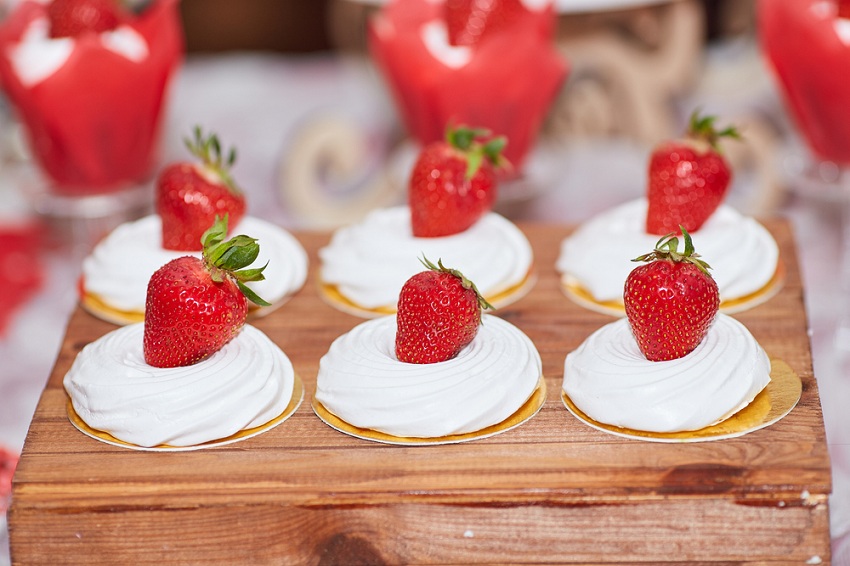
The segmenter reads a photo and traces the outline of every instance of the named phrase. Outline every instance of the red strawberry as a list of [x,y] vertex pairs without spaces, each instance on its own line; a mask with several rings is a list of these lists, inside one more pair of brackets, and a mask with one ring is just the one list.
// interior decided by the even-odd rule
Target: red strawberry
[[115,29],[127,16],[122,6],[115,0],[54,0],[46,7],[50,25],[50,36],[54,38],[65,37],[76,37],[87,31],[98,33]]
[[648,197],[648,209],[646,221],[647,233],[662,235],[678,231],[680,225],[690,232],[697,231],[723,201],[731,179],[730,167],[719,152],[718,141],[721,137],[739,138],[737,130],[731,127],[718,132],[714,127],[715,118],[711,116],[702,117],[696,111],[691,116],[689,129],[685,139],[663,143],[653,151],[649,164]]
[[457,270],[445,268],[439,260],[436,266],[426,259],[421,262],[429,269],[413,276],[404,285],[399,295],[395,349],[397,358],[404,362],[422,364],[441,362],[454,358],[476,335],[481,319],[481,309],[492,308],[482,297],[473,283],[467,279]]
[[156,187],[156,211],[162,219],[162,244],[165,249],[181,251],[197,251],[201,249],[201,237],[217,216],[228,215],[231,228],[236,226],[244,215],[246,207],[244,195],[231,178],[229,169],[235,161],[236,155],[234,148],[230,150],[226,160],[222,159],[221,146],[215,133],[205,138],[197,126],[194,131],[194,141],[185,139],[186,147],[202,161],[198,163],[180,162],[166,167],[159,176]]
[[655,251],[632,260],[651,262],[633,269],[625,283],[624,298],[626,314],[639,347],[649,361],[659,361],[677,359],[689,353],[703,340],[719,308],[719,294],[717,285],[707,270],[709,266],[695,253],[691,237],[685,229],[681,228],[685,244],[684,253],[677,252],[678,238],[669,235],[661,238],[656,245]]
[[489,131],[462,127],[454,128],[448,127],[446,134],[446,139],[429,144],[423,148],[412,170],[408,195],[413,233],[415,237],[440,237],[462,232],[471,226],[484,214],[491,209],[496,197],[497,180],[494,167],[502,166],[504,160],[500,154],[506,143],[505,137],[496,137],[482,143],[481,139],[489,136]]
[[446,0],[444,7],[444,15],[448,31],[449,42],[453,45],[473,45],[477,43],[484,37],[507,27],[518,18],[528,13],[520,0]]
[[144,356],[147,363],[156,367],[174,367],[191,365],[213,354],[238,334],[244,323],[247,313],[247,299],[263,307],[269,305],[246,286],[244,282],[264,280],[263,269],[242,269],[255,261],[260,249],[255,239],[240,234],[226,242],[227,217],[223,219],[216,218],[215,223],[203,236],[203,259],[190,256],[182,257],[169,262],[154,273],[148,284],[144,326]]

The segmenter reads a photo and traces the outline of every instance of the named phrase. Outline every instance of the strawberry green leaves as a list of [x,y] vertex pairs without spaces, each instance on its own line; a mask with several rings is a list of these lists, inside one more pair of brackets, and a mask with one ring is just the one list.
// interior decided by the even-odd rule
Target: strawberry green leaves
[[693,139],[701,139],[707,142],[716,151],[720,151],[719,144],[719,140],[724,137],[736,139],[742,139],[736,127],[731,126],[719,131],[715,128],[716,117],[711,115],[701,116],[699,110],[695,110],[690,116],[687,136]]
[[195,156],[200,159],[205,166],[213,171],[218,175],[231,191],[237,193],[241,192],[231,176],[230,171],[236,160],[236,149],[232,146],[228,151],[227,156],[223,159],[221,144],[216,134],[204,135],[200,126],[195,126],[193,131],[194,139],[184,138],[184,143],[189,151]]
[[467,166],[465,179],[469,180],[473,178],[480,168],[485,159],[496,167],[504,166],[506,161],[502,153],[507,144],[507,139],[503,136],[491,137],[491,132],[484,128],[471,128],[464,126],[446,128],[446,142],[466,155]]
[[658,240],[653,251],[642,255],[632,260],[634,262],[647,262],[662,259],[668,259],[675,262],[688,262],[693,264],[699,268],[705,275],[710,275],[708,271],[711,267],[708,263],[701,259],[700,255],[696,253],[691,236],[684,227],[679,226],[684,239],[684,248],[683,252],[678,252],[679,240],[671,233],[664,236]]
[[266,266],[252,269],[244,269],[255,261],[259,254],[259,246],[256,239],[243,235],[238,235],[225,242],[227,231],[227,215],[223,218],[216,217],[215,223],[203,234],[202,241],[204,249],[203,255],[213,281],[220,283],[228,276],[233,277],[237,285],[248,300],[260,306],[269,306],[271,305],[244,284],[248,282],[265,280],[263,273]]

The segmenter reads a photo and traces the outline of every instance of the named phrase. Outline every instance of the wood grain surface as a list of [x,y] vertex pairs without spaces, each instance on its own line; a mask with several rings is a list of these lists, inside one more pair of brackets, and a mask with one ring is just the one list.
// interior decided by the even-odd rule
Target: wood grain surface
[[779,423],[736,439],[690,444],[660,444],[616,437],[585,426],[567,411],[559,398],[565,355],[612,318],[577,307],[562,294],[554,267],[560,241],[571,231],[565,226],[520,224],[533,245],[538,282],[526,298],[495,313],[527,332],[540,350],[549,396],[541,412],[525,425],[495,437],[464,444],[422,447],[388,446],[348,437],[323,424],[309,408],[320,359],[333,339],[362,321],[327,306],[317,294],[317,250],[329,240],[328,233],[297,233],[311,258],[310,276],[304,288],[279,310],[253,323],[268,334],[290,357],[308,392],[303,404],[288,421],[263,435],[228,446],[195,452],[147,453],[110,446],[82,435],[67,420],[62,379],[80,348],[114,328],[77,309],[73,314],[54,369],[36,411],[15,478],[9,522],[12,558],[15,564],[122,564],[169,563],[275,564],[474,563],[609,563],[705,561],[751,563],[829,561],[828,497],[832,480],[817,386],[813,373],[802,287],[792,231],[783,218],[764,221],[778,241],[787,273],[782,291],[762,306],[734,316],[746,324],[770,355],[785,360],[803,381],[800,404]]

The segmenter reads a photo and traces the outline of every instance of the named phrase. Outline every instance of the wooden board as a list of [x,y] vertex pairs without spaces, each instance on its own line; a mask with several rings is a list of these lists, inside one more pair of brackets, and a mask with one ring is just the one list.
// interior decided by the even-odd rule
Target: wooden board
[[817,386],[813,373],[802,287],[791,228],[785,219],[765,222],[780,244],[788,276],[781,292],[768,303],[738,315],[770,354],[786,361],[803,381],[803,394],[798,406],[778,424],[736,439],[694,444],[657,444],[615,437],[585,426],[567,411],[559,398],[564,356],[611,317],[578,308],[561,293],[554,265],[566,226],[520,225],[533,244],[538,282],[525,299],[497,313],[527,332],[541,352],[549,396],[541,412],[527,424],[496,437],[464,444],[427,447],[387,446],[353,438],[327,427],[309,409],[319,361],[334,338],[362,321],[323,304],[316,291],[317,249],[330,239],[326,233],[297,234],[311,256],[310,277],[304,289],[281,309],[255,323],[288,353],[309,394],[292,418],[266,434],[229,446],[196,452],[146,453],[113,447],[84,436],[68,422],[61,380],[80,348],[113,328],[78,309],[73,314],[54,369],[36,411],[15,479],[9,522],[12,558],[15,564],[68,564],[223,563],[227,564],[492,563],[737,561],[743,563],[829,561],[828,497],[832,480]]

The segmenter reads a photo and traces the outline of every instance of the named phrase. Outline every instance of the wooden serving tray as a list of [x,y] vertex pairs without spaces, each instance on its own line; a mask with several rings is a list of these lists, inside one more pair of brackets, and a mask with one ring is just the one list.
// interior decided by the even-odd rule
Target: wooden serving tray
[[191,563],[257,564],[448,563],[610,563],[702,561],[829,563],[830,557],[828,510],[831,476],[820,403],[813,373],[800,273],[789,222],[777,219],[764,222],[778,240],[787,273],[783,290],[764,305],[734,316],[746,324],[771,356],[783,359],[803,381],[802,398],[789,415],[774,425],[735,439],[691,444],[660,444],[616,437],[585,426],[565,409],[560,397],[564,356],[611,317],[578,308],[562,294],[554,267],[560,241],[571,231],[563,226],[521,225],[533,245],[538,283],[524,299],[496,313],[528,333],[541,353],[549,397],[539,414],[520,427],[494,437],[463,444],[421,447],[388,446],[345,436],[321,422],[310,409],[319,360],[334,338],[362,321],[327,306],[317,295],[317,249],[330,240],[327,233],[297,233],[310,255],[311,273],[305,288],[280,310],[254,322],[287,352],[306,388],[306,400],[290,419],[266,434],[224,447],[182,453],[149,453],[109,446],[81,434],[67,419],[62,379],[80,348],[114,328],[77,309],[73,314],[54,369],[37,408],[15,478],[9,522],[12,559],[15,564],[94,564]]

